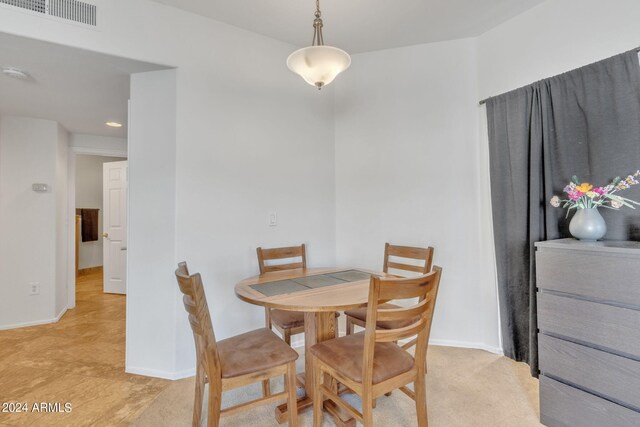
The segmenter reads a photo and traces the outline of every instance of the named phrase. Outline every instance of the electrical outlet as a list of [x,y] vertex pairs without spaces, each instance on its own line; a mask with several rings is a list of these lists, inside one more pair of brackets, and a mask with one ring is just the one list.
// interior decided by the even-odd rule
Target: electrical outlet
[[38,282],[29,282],[29,295],[39,295],[40,293],[40,283]]

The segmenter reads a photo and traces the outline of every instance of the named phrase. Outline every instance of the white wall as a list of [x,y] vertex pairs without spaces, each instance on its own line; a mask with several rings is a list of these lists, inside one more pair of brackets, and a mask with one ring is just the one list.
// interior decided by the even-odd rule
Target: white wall
[[[214,325],[223,325],[216,331],[217,337],[224,338],[264,325],[264,309],[241,302],[235,295],[233,288],[239,280],[259,273],[255,250],[258,246],[269,247],[307,243],[308,262],[310,266],[326,266],[335,264],[335,192],[332,93],[328,90],[319,93],[287,70],[284,61],[291,48],[285,45],[276,48],[262,45],[251,52],[251,62],[262,64],[260,76],[247,71],[247,80],[220,76],[217,70],[209,79],[200,79],[203,70],[182,67],[178,71],[178,85],[197,80],[202,82],[198,92],[178,92],[179,105],[197,105],[202,93],[213,94],[211,100],[198,109],[178,110],[177,183],[177,253],[179,258],[188,260],[193,270],[201,272],[209,293]],[[278,223],[276,227],[268,227],[268,212],[272,210],[277,212]],[[202,134],[198,127],[207,122],[211,124],[209,134]],[[190,342],[188,334],[184,333],[181,337]],[[224,88],[220,87],[220,81],[225,81]],[[242,49],[240,45],[231,48]]]
[[[264,309],[243,303],[234,294],[234,285],[243,278],[258,274],[255,247],[283,246],[304,243],[308,245],[308,262],[311,267],[335,264],[335,191],[332,95],[330,88],[319,93],[287,70],[284,61],[293,47],[267,43],[253,36],[245,42],[253,46],[245,64],[236,57],[231,68],[182,67],[178,69],[177,219],[176,234],[176,251],[179,260],[187,260],[191,268],[202,273],[208,293],[216,336],[221,339],[264,325]],[[178,348],[187,351],[178,356],[178,365],[188,364],[193,348],[183,307],[179,304]],[[278,218],[278,227],[268,227],[267,222],[269,210],[276,210]],[[247,48],[238,40],[233,40],[226,55]],[[197,90],[180,90],[195,81],[201,82]],[[250,64],[260,64],[257,74]],[[205,103],[202,94],[207,94]]]
[[67,239],[69,223],[68,212],[68,156],[69,134],[66,129],[57,123],[57,135],[54,191],[56,196],[55,212],[56,218],[55,238],[56,246],[55,252],[56,268],[56,287],[55,312],[57,315],[66,310],[67,306],[68,276],[67,266],[68,256],[68,241]]
[[[175,198],[176,174],[175,164],[176,140],[176,71],[171,70],[137,74],[131,78],[129,175],[128,262],[127,291],[127,318],[133,318],[136,322],[127,322],[126,341],[126,372],[159,376],[176,376],[176,356],[179,350],[176,346],[176,316],[182,313],[177,310],[180,298],[173,274],[175,267],[175,246],[176,202]],[[182,369],[188,370],[188,365]]]
[[477,90],[475,40],[467,39],[355,55],[351,70],[336,82],[335,132],[337,204],[337,256],[340,263],[378,269],[382,267],[384,243],[423,246],[429,245],[435,248],[434,263],[444,268],[432,333],[432,342],[498,350],[495,286],[491,267],[487,268],[482,252],[487,249],[478,218],[481,202],[479,198]]
[[552,0],[544,3],[512,19],[484,34],[478,40],[479,64],[479,90],[481,98],[496,95],[606,58],[640,46],[640,27],[637,20],[640,15],[640,3],[636,0]]
[[76,181],[75,190],[75,208],[96,208],[100,210],[98,214],[98,241],[84,242],[80,240],[79,249],[79,268],[82,269],[99,266],[103,266],[103,240],[102,236],[103,224],[103,163],[122,161],[124,158],[116,157],[99,156],[87,155],[77,155],[75,162],[76,172],[75,177]]
[[[66,208],[66,133],[56,122],[22,117],[1,116],[0,124],[0,329],[54,321],[66,308],[66,242],[58,236],[66,236],[64,212]],[[46,194],[32,191],[32,183],[44,183],[50,187]],[[40,286],[40,295],[29,296],[30,282],[37,282]]]

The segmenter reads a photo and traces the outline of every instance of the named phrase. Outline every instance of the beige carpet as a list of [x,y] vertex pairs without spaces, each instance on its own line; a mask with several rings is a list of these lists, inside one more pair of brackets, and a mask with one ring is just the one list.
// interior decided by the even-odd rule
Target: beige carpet
[[[428,414],[431,427],[479,426],[506,427],[539,426],[538,415],[538,381],[530,376],[528,366],[481,350],[431,346],[429,350],[427,383],[428,387]],[[131,424],[135,426],[190,426],[192,412],[194,382],[192,378],[177,381],[162,392],[148,408]],[[381,397],[374,412],[376,427],[408,427],[417,425],[414,402],[401,392],[395,392],[389,397]],[[222,419],[222,426],[279,426],[274,418],[274,405],[268,405]],[[223,407],[260,396],[261,388],[257,385],[224,393]],[[299,426],[312,426],[311,410],[299,415]],[[334,425],[330,416],[324,416],[324,426]],[[275,390],[281,390],[282,382],[272,381]],[[358,400],[354,395],[350,400],[352,404]]]

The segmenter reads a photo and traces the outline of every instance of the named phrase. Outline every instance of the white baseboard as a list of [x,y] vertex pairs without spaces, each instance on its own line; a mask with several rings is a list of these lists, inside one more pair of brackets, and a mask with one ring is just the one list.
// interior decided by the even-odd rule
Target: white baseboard
[[[178,380],[190,377],[195,376],[195,369],[191,369],[177,372],[160,371],[151,369],[131,367],[127,367],[124,371],[128,373],[171,380]],[[438,346],[477,349],[484,350],[494,354],[503,355],[503,350],[497,347],[490,346],[483,344],[460,341],[431,339],[429,345]],[[291,346],[298,351],[303,350],[305,343],[303,333],[294,337],[291,342]],[[344,336],[344,333],[340,333],[340,336]]]
[[125,370],[126,373],[159,378],[171,380],[178,380],[190,377],[195,376],[195,368],[182,371],[174,372],[164,371],[144,368],[132,367],[127,367]]
[[36,321],[18,323],[16,324],[4,325],[0,325],[0,330],[6,330],[22,328],[26,327],[42,325],[46,324],[57,323],[67,311],[67,307],[64,307],[60,313],[55,317],[51,319],[40,320]]
[[[483,350],[500,355],[504,355],[502,348],[487,345],[482,343],[477,343],[453,340],[431,339],[429,345],[448,347],[478,349]],[[304,339],[304,335],[300,334],[292,339],[291,346],[295,349],[304,349],[305,342]],[[339,336],[344,336],[344,332],[340,332]],[[406,340],[407,343],[410,340]]]
[[192,377],[194,377],[196,374],[195,368],[191,369],[190,369],[177,372],[174,379],[177,380]]
[[55,322],[58,322],[63,316],[67,311],[69,309],[66,307],[65,306],[57,316],[56,315]]
[[465,348],[485,350],[486,351],[503,356],[504,354],[503,349],[497,347],[491,346],[481,343],[475,343],[462,341],[450,340],[434,339],[429,340],[429,345],[449,347]]

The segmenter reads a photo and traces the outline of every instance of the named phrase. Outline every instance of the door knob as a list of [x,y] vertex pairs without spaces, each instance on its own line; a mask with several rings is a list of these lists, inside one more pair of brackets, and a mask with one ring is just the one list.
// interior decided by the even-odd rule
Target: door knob
[[104,238],[108,238],[109,237],[107,232],[103,232],[102,235]]

